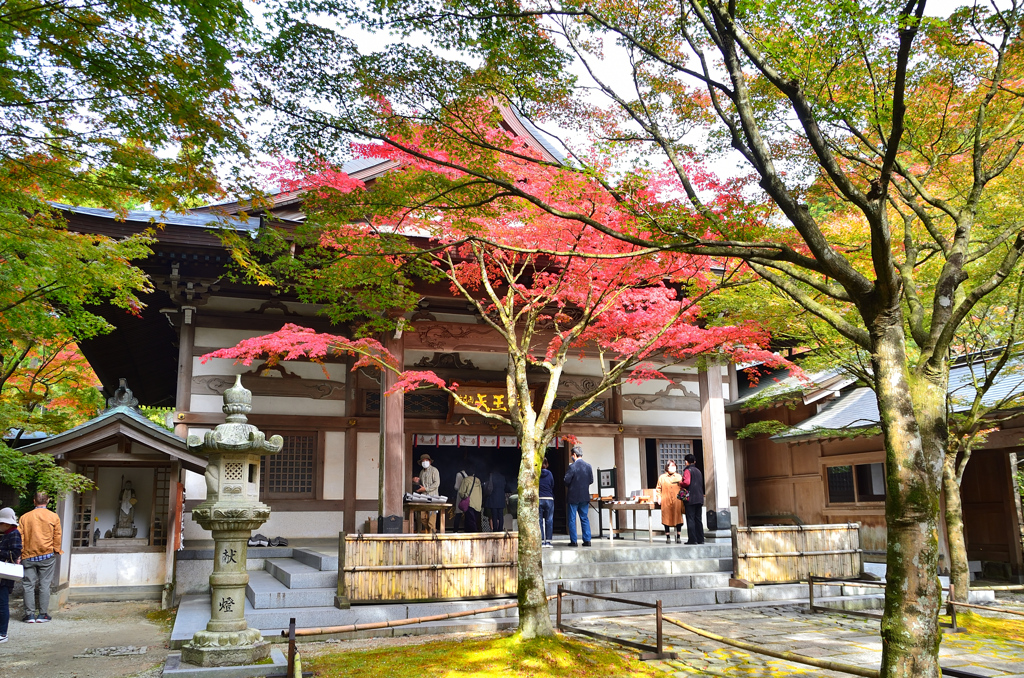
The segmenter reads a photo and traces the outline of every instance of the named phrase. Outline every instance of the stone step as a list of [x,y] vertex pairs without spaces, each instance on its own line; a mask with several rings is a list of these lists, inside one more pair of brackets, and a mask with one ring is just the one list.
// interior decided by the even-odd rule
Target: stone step
[[269,572],[253,571],[249,573],[249,581],[246,591],[246,598],[254,609],[272,609],[314,607],[332,606],[337,593],[336,586],[325,588],[308,588],[290,589]]
[[293,550],[292,558],[304,564],[321,571],[338,571],[338,559],[337,554],[333,555],[327,555],[314,550],[297,548]]
[[[631,601],[651,603],[661,600],[664,608],[676,608],[773,601],[788,601],[805,599],[807,595],[807,585],[793,584],[791,585],[779,585],[759,586],[753,589],[743,589],[723,587],[700,589],[681,589],[673,591],[639,591],[617,594]],[[575,596],[563,597],[562,606],[563,614],[582,614],[635,609],[639,615],[646,611],[631,603],[627,603]],[[842,587],[836,586],[816,586],[816,597],[839,596]],[[556,600],[549,602],[549,609],[553,614],[557,608]]]
[[596,546],[572,548],[564,545],[564,542],[556,542],[556,548],[541,550],[544,564],[560,564],[614,562],[646,560],[720,559],[732,557],[731,543],[708,543],[701,545],[672,545],[642,542],[638,545],[621,546],[619,541],[613,548],[596,541]]
[[688,574],[708,572],[732,572],[732,558],[693,558],[673,560],[645,560],[639,559],[628,561],[581,562],[562,564],[544,564],[543,570],[546,580],[569,579],[613,578],[631,578],[658,575]]
[[638,592],[669,591],[689,589],[728,588],[731,572],[704,572],[682,575],[658,575],[623,578],[595,578],[546,580],[546,590],[549,595],[555,594],[559,584],[567,589],[580,592],[611,595]]
[[293,559],[267,559],[265,563],[265,570],[290,589],[304,589],[337,587],[338,570],[324,571]]

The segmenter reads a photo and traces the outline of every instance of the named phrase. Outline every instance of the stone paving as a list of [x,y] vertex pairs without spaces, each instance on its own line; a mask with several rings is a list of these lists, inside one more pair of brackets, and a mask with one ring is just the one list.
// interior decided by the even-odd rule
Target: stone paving
[[[875,669],[879,668],[881,652],[878,621],[838,614],[811,614],[802,606],[774,606],[770,607],[666,613],[682,621],[725,637],[757,644],[769,648]],[[665,622],[663,632],[666,649],[679,654],[679,659],[651,662],[667,673],[680,678],[688,676],[790,676],[805,675],[839,677],[851,675],[794,663],[745,651],[697,636]],[[940,652],[941,666],[970,672],[978,676],[1009,678],[1024,678],[1024,643],[975,635],[946,633]],[[655,623],[652,615],[577,619],[567,622],[574,626],[651,645],[655,645]]]

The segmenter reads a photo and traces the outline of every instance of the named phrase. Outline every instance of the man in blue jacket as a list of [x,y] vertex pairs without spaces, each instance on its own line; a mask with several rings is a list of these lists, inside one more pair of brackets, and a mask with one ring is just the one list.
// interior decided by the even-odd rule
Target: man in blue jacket
[[589,520],[590,485],[594,482],[592,467],[582,459],[583,455],[582,448],[577,445],[572,448],[570,466],[564,477],[566,488],[567,501],[569,505],[568,518],[568,530],[571,547],[578,547],[576,528],[576,514],[580,516],[583,540],[583,546],[587,547],[591,546],[591,532]]

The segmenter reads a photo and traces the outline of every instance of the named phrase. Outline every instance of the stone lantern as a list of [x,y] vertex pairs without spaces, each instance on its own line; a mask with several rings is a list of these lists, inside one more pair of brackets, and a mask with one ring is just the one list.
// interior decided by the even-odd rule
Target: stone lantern
[[270,645],[264,642],[260,630],[249,628],[244,615],[245,595],[249,577],[246,570],[247,542],[252,532],[266,522],[271,508],[259,501],[260,456],[279,452],[283,446],[283,437],[276,435],[268,440],[256,427],[248,424],[246,415],[251,409],[252,393],[242,386],[238,375],[234,385],[223,393],[225,422],[203,436],[189,435],[187,442],[189,451],[209,459],[205,474],[208,498],[192,510],[192,518],[211,533],[215,542],[214,567],[211,577],[211,618],[205,630],[198,631],[182,651],[182,661],[199,666],[223,666],[252,664],[270,655]]

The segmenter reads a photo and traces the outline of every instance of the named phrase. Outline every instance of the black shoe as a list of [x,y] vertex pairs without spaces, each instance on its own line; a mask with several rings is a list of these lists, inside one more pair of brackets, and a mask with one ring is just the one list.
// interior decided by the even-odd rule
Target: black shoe
[[258,533],[251,537],[248,541],[248,546],[259,547],[264,547],[269,546],[269,542],[268,538]]
[[269,546],[274,547],[288,547],[288,540],[282,537],[277,537],[269,540]]
[[576,542],[571,542],[567,545],[570,547],[577,547],[580,545]]
[[584,541],[582,545],[584,546],[582,547],[591,547],[591,541]]
[[36,623],[45,623],[50,621],[53,619],[47,614],[42,614],[36,617]]
[[36,615],[31,613],[25,615],[22,621],[26,623],[36,623]]

